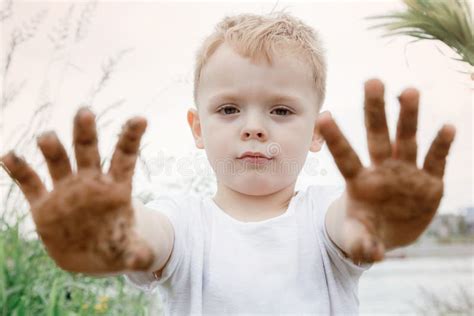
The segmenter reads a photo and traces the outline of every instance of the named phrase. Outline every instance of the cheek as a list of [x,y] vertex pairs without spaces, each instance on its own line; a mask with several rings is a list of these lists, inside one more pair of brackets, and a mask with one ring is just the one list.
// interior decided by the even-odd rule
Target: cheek
[[281,147],[281,151],[282,155],[288,158],[299,159],[304,159],[301,157],[305,157],[310,148],[312,137],[312,129],[308,127],[308,122],[298,122],[297,124],[293,124],[286,129],[278,129],[275,139],[279,143]]
[[203,140],[206,152],[210,158],[217,157],[224,158],[232,153],[233,144],[237,141],[235,139],[236,135],[232,135],[232,128],[225,128],[219,124],[211,121],[204,125],[202,130],[203,136]]

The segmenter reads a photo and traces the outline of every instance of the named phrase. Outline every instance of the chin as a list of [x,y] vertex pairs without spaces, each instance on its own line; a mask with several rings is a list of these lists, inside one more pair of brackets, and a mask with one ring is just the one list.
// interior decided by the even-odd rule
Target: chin
[[228,185],[233,190],[243,194],[255,196],[269,195],[279,191],[289,185],[280,181],[276,181],[270,177],[263,175],[258,176],[260,177],[241,177],[235,181],[231,181]]

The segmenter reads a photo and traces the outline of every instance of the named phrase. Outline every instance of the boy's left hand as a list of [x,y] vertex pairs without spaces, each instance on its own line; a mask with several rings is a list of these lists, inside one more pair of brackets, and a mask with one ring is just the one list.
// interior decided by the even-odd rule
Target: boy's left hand
[[346,181],[345,216],[340,228],[343,233],[341,240],[342,247],[355,262],[369,262],[382,260],[385,250],[413,243],[426,228],[435,214],[443,194],[443,177],[447,154],[456,134],[452,125],[444,125],[440,130],[427,153],[422,170],[416,166],[417,151],[416,136],[419,94],[416,89],[405,89],[399,98],[401,108],[398,123],[395,143],[390,142],[384,107],[384,87],[381,81],[374,79],[365,82],[365,122],[367,133],[369,152],[372,164],[368,167],[364,167],[356,154],[332,118],[323,115],[318,121],[320,130],[339,169]]

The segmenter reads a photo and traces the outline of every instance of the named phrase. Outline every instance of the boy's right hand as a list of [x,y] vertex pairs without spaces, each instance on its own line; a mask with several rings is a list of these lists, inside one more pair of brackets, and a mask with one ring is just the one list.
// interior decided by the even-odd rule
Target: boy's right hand
[[146,129],[146,119],[138,117],[128,120],[119,138],[108,173],[104,174],[101,170],[94,113],[82,107],[77,113],[74,120],[74,132],[73,139],[77,165],[77,173],[73,173],[65,150],[54,132],[47,132],[38,137],[37,142],[46,160],[53,182],[54,189],[49,193],[37,174],[24,160],[17,157],[12,151],[0,158],[0,161],[12,178],[17,181],[29,203],[37,231],[49,254],[61,268],[72,272],[93,273],[110,273],[128,270],[146,270],[153,262],[153,251],[134,231],[134,212],[131,201],[132,179],[141,137]]

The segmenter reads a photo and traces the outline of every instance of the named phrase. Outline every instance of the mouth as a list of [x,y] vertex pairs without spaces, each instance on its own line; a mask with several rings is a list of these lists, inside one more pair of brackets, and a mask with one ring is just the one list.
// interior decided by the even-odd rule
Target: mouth
[[238,159],[249,158],[247,157],[254,158],[260,158],[267,159],[269,160],[273,158],[267,156],[262,153],[258,152],[253,152],[247,151],[238,157]]
[[259,166],[268,164],[269,163],[273,160],[271,159],[266,158],[262,157],[258,157],[246,156],[242,158],[239,158],[237,159],[245,163],[255,165],[259,165]]
[[270,162],[273,158],[258,152],[245,152],[245,153],[238,157],[237,159],[246,163],[248,163],[256,165],[264,165]]

